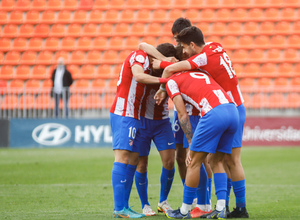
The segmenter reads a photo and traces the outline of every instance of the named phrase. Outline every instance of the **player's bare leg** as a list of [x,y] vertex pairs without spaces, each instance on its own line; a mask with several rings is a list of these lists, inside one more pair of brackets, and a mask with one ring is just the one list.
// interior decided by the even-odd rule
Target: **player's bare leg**
[[204,161],[204,165],[208,176],[208,178],[212,178],[212,171],[208,161],[208,157],[206,157]]
[[173,149],[169,149],[167,150],[159,151],[161,158],[163,166],[165,169],[170,170],[174,168],[174,162],[175,154],[175,150]]
[[187,168],[186,179],[185,185],[195,188],[198,187],[200,178],[200,170],[201,166],[205,159],[207,155],[208,154],[204,152],[200,152],[190,151],[191,161],[191,162]]
[[129,162],[130,154],[133,153],[127,150],[114,150],[115,159],[115,163],[116,162],[122,163],[127,165]]
[[209,163],[214,174],[217,173],[225,173],[225,168],[224,170],[223,162],[225,154],[221,152],[217,151],[216,150],[215,154],[211,154],[210,158],[209,159]]
[[245,179],[245,176],[243,168],[241,161],[241,147],[239,148],[233,148],[231,154],[226,155],[226,160],[231,176],[232,181],[239,181]]
[[178,167],[179,174],[181,179],[184,180],[185,180],[186,176],[186,171],[187,169],[185,161],[186,155],[186,150],[187,149],[183,148],[183,144],[176,144],[176,159]]
[[140,173],[145,173],[147,172],[148,162],[148,156],[141,156],[140,155],[139,160],[136,170],[137,171]]

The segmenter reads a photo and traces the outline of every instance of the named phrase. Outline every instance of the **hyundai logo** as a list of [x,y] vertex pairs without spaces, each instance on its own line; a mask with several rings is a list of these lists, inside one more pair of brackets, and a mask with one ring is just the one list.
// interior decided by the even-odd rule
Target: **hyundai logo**
[[32,138],[37,142],[41,144],[50,146],[59,145],[64,143],[68,141],[71,137],[71,132],[69,128],[63,125],[56,123],[48,123],[40,125],[33,130],[32,134]]

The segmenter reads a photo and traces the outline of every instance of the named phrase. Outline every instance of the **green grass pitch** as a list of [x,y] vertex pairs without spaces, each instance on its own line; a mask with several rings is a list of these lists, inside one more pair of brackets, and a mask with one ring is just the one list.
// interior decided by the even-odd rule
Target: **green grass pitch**
[[[112,219],[113,203],[113,197],[111,183],[111,171],[114,158],[111,148],[97,149],[82,149],[65,148],[61,149],[0,149],[0,219],[14,219],[19,220],[24,219],[37,220],[60,219],[67,220],[71,219],[92,220]],[[300,148],[288,148],[244,147],[242,151],[242,159],[246,175],[246,189],[247,207],[251,219],[300,219]],[[161,162],[156,149],[152,149],[149,160],[149,169],[148,173],[149,185],[149,200],[154,210],[159,199]],[[177,170],[174,182],[168,200],[172,207],[176,208],[181,206],[183,189]],[[135,186],[133,186],[130,201],[136,211],[141,211],[141,206]],[[147,217],[147,219],[167,219],[163,214],[153,217]],[[230,203],[231,210],[235,205],[235,199],[232,192]],[[213,190],[212,199],[212,205],[216,204],[216,198]]]

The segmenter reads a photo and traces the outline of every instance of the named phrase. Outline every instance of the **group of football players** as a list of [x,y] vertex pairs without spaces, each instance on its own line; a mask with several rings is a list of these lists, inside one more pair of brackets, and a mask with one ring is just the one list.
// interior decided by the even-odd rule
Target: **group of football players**
[[[221,44],[214,42],[205,42],[203,33],[186,18],[178,18],[173,24],[172,30],[177,46],[167,43],[161,44],[155,47],[146,43],[141,43],[138,50],[131,52],[124,62],[118,80],[116,97],[110,111],[110,118],[113,137],[113,147],[115,158],[112,171],[112,182],[114,198],[113,218],[139,218],[156,214],[151,208],[147,194],[148,182],[147,174],[148,158],[152,139],[161,157],[162,163],[160,198],[157,208],[159,212],[163,212],[170,218],[178,219],[193,218],[208,218],[212,219],[235,218],[247,218],[245,176],[241,162],[241,154],[243,127],[246,119],[246,113],[241,92],[238,85],[238,81],[229,57]],[[174,163],[176,157],[180,176],[184,185],[182,206],[178,210],[173,210],[167,200],[172,184],[175,172]],[[142,205],[143,213],[135,212],[128,204],[134,177],[136,186]],[[173,127],[173,132],[169,117],[168,106],[169,97],[173,102],[175,107]],[[217,203],[213,211],[211,207],[211,189],[212,175],[214,180]],[[229,198],[232,186],[236,199],[236,208],[230,212],[229,207]]]

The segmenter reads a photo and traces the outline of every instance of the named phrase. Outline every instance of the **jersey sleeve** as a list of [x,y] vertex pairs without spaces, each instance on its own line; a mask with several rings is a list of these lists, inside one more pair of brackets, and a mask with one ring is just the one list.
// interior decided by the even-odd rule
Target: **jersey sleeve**
[[167,82],[166,87],[167,93],[170,98],[173,99],[173,97],[177,96],[175,95],[179,95],[181,94],[179,90],[179,88],[176,82],[172,79],[171,79]]
[[147,60],[147,55],[144,51],[140,50],[136,50],[138,51],[135,51],[135,53],[133,53],[129,60],[130,66],[131,67],[136,64],[142,66],[140,67],[144,67],[144,65],[148,59]]
[[202,53],[195,55],[188,59],[187,60],[190,64],[192,68],[193,69],[197,69],[203,66],[207,65],[207,57],[206,53]]

